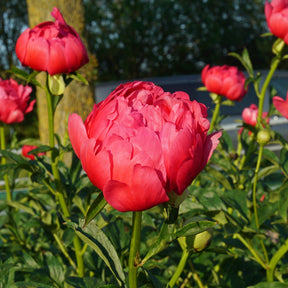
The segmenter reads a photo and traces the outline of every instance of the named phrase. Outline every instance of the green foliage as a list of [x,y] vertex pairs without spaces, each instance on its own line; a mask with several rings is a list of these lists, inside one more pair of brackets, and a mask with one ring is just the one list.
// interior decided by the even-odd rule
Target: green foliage
[[[239,122],[243,131],[238,134],[237,148],[228,133],[224,130],[216,151],[205,168],[188,188],[188,196],[179,207],[171,207],[167,202],[143,212],[139,248],[131,263],[130,254],[134,241],[131,236],[137,228],[131,213],[120,213],[108,205],[102,193],[91,184],[69,143],[64,143],[53,133],[50,145],[41,145],[38,139],[25,139],[19,142],[17,137],[12,138],[8,149],[0,151],[1,157],[7,161],[0,166],[0,179],[7,178],[13,199],[6,198],[7,187],[1,181],[0,213],[0,287],[44,287],[84,288],[97,287],[128,287],[130,270],[135,268],[139,287],[184,287],[283,288],[288,286],[288,159],[288,141],[271,126],[260,119],[255,127]],[[109,79],[123,77],[127,78],[156,73],[190,72],[197,68],[201,58],[211,64],[223,54],[222,45],[239,50],[229,39],[234,38],[242,48],[242,37],[249,38],[247,46],[257,43],[249,21],[244,22],[250,25],[241,27],[233,20],[237,9],[252,13],[259,6],[257,1],[236,4],[209,0],[196,3],[187,1],[122,1],[85,2],[89,34],[93,40],[92,47],[103,60],[102,67],[103,79],[109,75]],[[270,75],[265,79],[255,71],[250,56],[256,53],[245,48],[242,53],[234,52],[230,54],[246,69],[249,75],[246,84],[253,84],[260,103],[266,95]],[[206,231],[209,232],[209,245],[200,246],[202,251],[189,247],[189,240]],[[63,91],[62,79],[49,88],[58,96],[51,101],[51,112],[55,112]],[[24,81],[39,86],[35,79],[36,71],[31,74],[12,67],[11,72]],[[283,42],[278,40],[274,43],[273,50],[276,55],[271,61],[271,68],[277,68],[282,56]],[[16,149],[27,144],[40,146],[31,152],[37,160],[27,160]],[[74,79],[85,82],[78,74],[64,76],[65,85]],[[264,126],[270,136],[257,142],[256,135],[263,131]],[[281,147],[277,153],[269,149],[271,142]],[[216,126],[220,128],[223,115],[218,115]],[[96,41],[98,34],[105,35],[105,41]],[[231,105],[235,103],[220,100],[220,105]],[[14,5],[17,1],[4,2],[0,5]],[[270,116],[276,110],[270,106]],[[95,16],[98,20],[97,26],[93,21]],[[211,95],[214,100],[221,97]],[[262,79],[266,85],[260,86]],[[38,156],[43,151],[46,155]]]

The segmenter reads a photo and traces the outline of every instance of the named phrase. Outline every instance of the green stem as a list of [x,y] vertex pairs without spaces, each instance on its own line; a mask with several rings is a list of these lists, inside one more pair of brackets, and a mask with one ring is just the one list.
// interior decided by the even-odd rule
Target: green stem
[[[11,201],[12,200],[12,196],[10,188],[9,183],[8,175],[6,173],[4,176],[5,187],[6,193],[6,197],[7,201]],[[1,123],[0,128],[1,146],[1,150],[3,150],[3,152],[6,148],[5,133],[4,124]],[[2,154],[1,160],[1,164],[4,165],[8,162],[7,161],[6,159]]]
[[213,113],[211,121],[210,126],[208,133],[211,133],[212,132],[217,121],[217,120],[220,110],[222,100],[222,96],[221,95],[217,95],[217,97],[215,101],[215,105],[216,105],[214,110]]
[[75,269],[77,269],[76,265],[69,255],[65,248],[65,247],[62,243],[62,242],[59,238],[56,233],[53,233],[54,238],[59,246],[60,248],[60,249],[69,262],[71,266]]
[[79,277],[83,277],[85,276],[85,272],[84,262],[83,258],[82,249],[79,237],[75,235],[73,239],[73,243],[75,251],[76,260],[77,264],[77,269],[78,275]]
[[[238,139],[237,144],[238,142],[237,148],[236,155],[237,153],[237,158],[235,162],[235,165],[238,166],[242,155],[241,154],[243,146],[242,148],[241,135],[241,133],[238,133],[237,136],[237,141]],[[243,156],[244,158],[244,155]]]
[[140,244],[141,234],[141,230],[142,212],[133,212],[132,229],[132,234],[130,247],[129,258],[129,288],[137,288],[137,273],[140,254],[139,256]]
[[270,82],[272,78],[274,73],[276,70],[278,66],[281,61],[281,59],[282,58],[278,57],[271,63],[271,67],[262,87],[259,99],[258,109],[257,122],[257,123],[261,123],[264,103],[266,92],[268,88]]
[[267,265],[261,258],[258,254],[253,248],[240,234],[236,233],[235,235],[234,233],[234,238],[236,238],[241,241],[244,246],[249,250],[259,264],[266,270],[268,269]]
[[171,288],[175,286],[177,281],[182,273],[186,265],[186,263],[191,254],[190,250],[189,252],[186,248],[182,250],[182,255],[179,263],[176,270],[167,285],[167,288]]
[[[51,166],[54,179],[56,188],[56,195],[65,218],[70,218],[70,213],[67,204],[65,200],[63,188],[58,168],[58,159],[56,155],[54,150],[52,150],[51,157]],[[51,148],[55,148],[54,133],[54,114],[55,110],[53,109],[52,100],[53,94],[52,96],[48,88],[48,82],[45,89],[47,102],[48,115],[49,133],[49,144]],[[81,252],[82,248],[81,247],[80,239],[75,235],[73,241],[75,252],[76,259],[77,263],[77,270],[79,277],[84,277],[84,265],[83,256]],[[53,96],[56,97],[58,96]]]
[[197,283],[199,288],[205,288],[198,274],[195,269],[193,264],[191,260],[191,257],[188,261],[189,265],[191,269],[193,278]]
[[267,272],[267,280],[268,282],[272,282],[274,277],[274,273],[276,266],[280,260],[288,251],[288,238],[285,242],[274,255],[271,260],[270,263],[270,268]]
[[[256,195],[258,179],[258,175],[260,168],[262,156],[263,155],[264,145],[259,144],[261,145],[260,146],[258,154],[257,164],[256,164],[254,180],[253,185],[253,205],[255,221],[257,229],[261,228],[260,227],[258,214],[257,203]],[[261,238],[260,242],[265,258],[266,261],[269,262],[268,254],[265,246]]]
[[255,173],[253,185],[253,205],[255,221],[257,229],[259,229],[260,225],[259,224],[258,212],[257,207],[256,193],[257,189],[258,175],[260,167],[262,157],[263,153],[264,146],[262,145],[260,145],[257,162],[255,170]]

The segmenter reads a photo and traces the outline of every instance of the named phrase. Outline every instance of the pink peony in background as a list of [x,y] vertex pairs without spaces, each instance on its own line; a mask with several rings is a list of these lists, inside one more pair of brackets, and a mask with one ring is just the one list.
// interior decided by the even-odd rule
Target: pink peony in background
[[58,9],[54,8],[51,14],[55,19],[55,22],[48,21],[39,24],[32,29],[28,28],[21,34],[17,41],[15,51],[16,49],[16,54],[23,66],[28,66],[37,71],[46,71],[51,75],[63,73],[69,73],[75,71],[85,64],[89,61],[87,51],[78,34],[73,28],[67,25],[63,17]]
[[26,86],[20,85],[13,79],[3,80],[0,77],[0,121],[1,121],[7,124],[23,122],[25,114],[32,111],[36,100],[34,100],[29,103],[30,97],[30,93],[32,92],[32,88],[30,86]]
[[246,95],[247,91],[245,88],[245,83],[246,79],[244,74],[240,71],[239,71],[237,67],[224,65],[225,66],[217,66],[211,67],[207,64],[203,69],[201,75],[202,81],[205,86],[209,92],[215,93],[215,94],[224,96],[229,99],[233,101],[240,101]]

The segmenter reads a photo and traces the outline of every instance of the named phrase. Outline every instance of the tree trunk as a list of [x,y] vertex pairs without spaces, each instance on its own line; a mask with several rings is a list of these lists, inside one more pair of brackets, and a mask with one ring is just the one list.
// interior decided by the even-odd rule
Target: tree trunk
[[[82,40],[87,47],[85,39],[83,39],[83,35],[85,26],[84,17],[84,9],[82,0],[26,0],[28,9],[29,23],[31,28],[42,22],[49,21],[54,21],[54,18],[50,14],[54,6],[59,9],[68,25],[74,28],[79,34]],[[94,85],[90,84],[89,86],[83,84],[77,81],[73,80],[66,89],[63,98],[57,108],[55,115],[55,133],[59,135],[62,142],[67,136],[67,123],[69,114],[74,113],[80,114],[84,120],[92,110],[94,102]],[[43,144],[49,144],[47,106],[45,92],[41,89],[37,89],[37,107],[39,123],[39,131],[40,139]],[[93,69],[95,72],[97,61],[92,60],[79,70],[80,73],[91,83],[93,79],[89,79],[89,75],[93,75]],[[46,73],[40,73],[37,80],[44,84],[46,80]],[[92,59],[96,59],[92,55]],[[89,57],[91,59],[90,54]]]

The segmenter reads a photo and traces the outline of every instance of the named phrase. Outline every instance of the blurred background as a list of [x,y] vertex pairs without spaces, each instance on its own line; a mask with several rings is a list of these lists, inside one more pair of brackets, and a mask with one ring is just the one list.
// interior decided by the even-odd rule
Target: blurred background
[[[270,45],[274,39],[270,37],[260,37],[261,34],[268,32],[264,12],[264,0],[228,0],[224,1],[204,0],[106,0],[83,0],[79,3],[83,6],[85,13],[85,28],[83,34],[86,39],[91,53],[97,56],[98,62],[98,82],[146,77],[151,77],[192,74],[199,73],[205,64],[218,65],[239,65],[232,57],[227,56],[228,52],[241,52],[245,46],[253,57],[253,62],[256,69],[267,69],[271,58]],[[0,67],[1,75],[13,65],[19,65],[14,53],[15,43],[21,32],[29,26],[29,17],[26,0],[1,0],[0,5],[1,9],[0,44]],[[65,4],[69,7],[74,0],[59,0]],[[72,26],[71,21],[66,21]],[[33,2],[42,2],[37,0]],[[45,5],[41,6],[45,9]]]
[[[204,103],[211,108],[210,114],[213,108],[208,93],[195,91],[201,84],[200,72],[206,64],[215,65],[234,65],[243,70],[241,64],[234,58],[228,55],[229,52],[241,53],[244,48],[248,49],[255,70],[267,71],[273,56],[270,45],[275,41],[275,36],[261,37],[262,33],[268,33],[264,11],[265,0],[226,0],[222,1],[208,0],[79,0],[61,0],[57,1],[37,0],[1,0],[0,5],[1,12],[0,17],[0,77],[5,78],[11,77],[6,71],[13,66],[21,68],[14,52],[15,44],[19,36],[29,25],[33,27],[39,22],[35,17],[41,14],[46,13],[43,21],[54,20],[50,16],[51,8],[47,3],[55,2],[64,16],[68,24],[77,29],[88,48],[92,65],[88,67],[84,73],[93,87],[95,101],[98,102],[104,99],[119,83],[137,79],[151,80],[168,91],[182,90],[188,92],[190,97]],[[257,102],[257,98],[251,88],[248,94],[241,103],[237,103],[234,107],[223,108],[239,118],[244,107],[248,106],[252,102]],[[279,96],[286,97],[287,86],[286,73],[279,72],[274,81],[274,86],[278,86]],[[31,134],[35,133],[35,118],[31,115],[26,122],[25,134],[31,129]],[[287,67],[287,61],[280,68],[283,72]],[[78,12],[83,13],[83,17],[75,17]],[[22,129],[17,133],[23,133]]]

